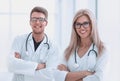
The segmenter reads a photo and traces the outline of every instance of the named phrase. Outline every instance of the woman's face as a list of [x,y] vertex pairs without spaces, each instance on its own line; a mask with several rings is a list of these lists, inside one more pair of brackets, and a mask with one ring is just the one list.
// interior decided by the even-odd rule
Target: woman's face
[[90,23],[91,25],[89,18],[86,16],[83,16],[79,17],[76,21],[76,22],[74,26],[77,33],[80,37],[82,39],[89,38],[90,37],[91,29],[92,29]]

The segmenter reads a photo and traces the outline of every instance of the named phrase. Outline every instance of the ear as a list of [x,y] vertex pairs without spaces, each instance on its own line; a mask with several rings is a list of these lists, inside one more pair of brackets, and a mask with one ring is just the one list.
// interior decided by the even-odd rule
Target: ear
[[45,26],[47,26],[48,22],[46,19]]

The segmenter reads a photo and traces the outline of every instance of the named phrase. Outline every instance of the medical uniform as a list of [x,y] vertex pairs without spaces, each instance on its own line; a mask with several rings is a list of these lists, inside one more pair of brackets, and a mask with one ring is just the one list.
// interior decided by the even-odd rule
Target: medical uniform
[[[13,80],[14,81],[54,81],[53,75],[53,71],[55,71],[57,66],[59,62],[59,51],[57,47],[54,43],[49,40],[48,39],[47,37],[44,37],[43,41],[41,43],[38,47],[36,51],[34,51],[34,44],[33,39],[31,34],[28,39],[27,46],[28,53],[26,53],[26,40],[28,36],[29,35],[24,35],[16,37],[13,43],[12,48],[11,54],[10,54],[8,67],[9,71],[13,72],[14,73]],[[39,71],[34,70],[37,68],[38,63],[44,63],[46,64],[46,68],[45,69],[37,70]],[[21,59],[15,58],[15,57],[14,53],[17,52],[21,55]],[[48,50],[48,45],[44,43],[46,43],[47,42],[49,45],[50,48]],[[48,42],[47,41],[48,40]]]
[[[64,64],[66,64],[71,72],[80,71],[86,70],[94,72],[94,71],[96,72],[92,75],[86,76],[88,77],[83,78],[83,81],[102,81],[103,73],[105,65],[107,61],[107,57],[108,57],[106,53],[105,54],[105,50],[101,57],[96,57],[96,56],[95,52],[91,51],[88,57],[88,53],[92,48],[93,50],[93,44],[92,44],[89,49],[84,56],[80,57],[78,55],[76,51],[76,59],[78,65],[80,65],[76,67],[75,58],[75,52],[72,54],[67,62],[64,62]],[[96,47],[95,45],[94,49],[97,53],[98,51]]]

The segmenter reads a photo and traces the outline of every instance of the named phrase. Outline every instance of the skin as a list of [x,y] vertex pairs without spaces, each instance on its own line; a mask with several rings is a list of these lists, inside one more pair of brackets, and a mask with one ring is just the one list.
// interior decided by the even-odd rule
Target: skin
[[[44,32],[45,27],[47,26],[47,21],[42,22],[41,23],[38,19],[37,22],[34,22],[30,21],[30,25],[32,29],[32,35],[36,42],[38,42],[42,41],[45,35]],[[37,12],[33,12],[31,15],[31,19],[32,17],[41,18],[39,17],[45,18],[45,15],[43,13]],[[46,64],[45,63],[42,63],[38,64],[38,65],[36,69],[37,70],[38,70],[42,69],[46,67]],[[19,53],[15,52],[15,57],[19,59],[21,59],[21,55]]]
[[[58,69],[61,70],[68,71],[68,73],[66,77],[65,81],[84,81],[82,79],[87,76],[90,75],[94,74],[94,72],[86,71],[88,70],[76,72],[70,72],[68,68],[63,64],[62,64],[58,66]],[[32,27],[33,32],[33,36],[37,42],[38,41],[40,40],[40,36],[42,40],[42,35],[44,38],[44,27],[46,26],[47,22],[45,23],[40,24],[38,20],[36,23],[34,23],[30,22],[31,27]],[[86,46],[89,41],[90,37],[89,37],[91,29],[89,26],[86,30],[85,28],[81,26],[81,28],[80,29],[76,29],[76,31],[81,38],[82,45],[80,46]],[[83,17],[78,18],[77,22],[83,23],[84,21],[88,19],[86,16],[81,16]],[[39,69],[45,68],[45,64],[38,64],[38,66],[37,66],[36,70],[41,70]],[[15,53],[15,57],[17,58],[21,58],[20,54]],[[36,14],[35,12],[31,15],[34,16],[38,17],[37,12]],[[43,14],[42,16],[44,16]]]
[[[37,22],[31,22],[30,20],[30,24],[32,29],[32,34],[36,42],[38,42],[42,40],[44,36],[44,30],[47,25],[47,21],[42,22],[42,23],[37,20]],[[39,17],[45,18],[45,15],[43,13],[33,12],[31,16],[32,19],[32,17],[41,18]]]
[[[89,27],[85,28],[82,24],[81,28],[77,29],[76,28],[76,33],[80,36],[81,40],[81,44],[79,45],[80,47],[77,52],[78,52],[78,54],[80,58],[84,56],[84,55],[87,51],[91,45],[92,43],[91,37],[90,36],[92,28],[90,24]],[[76,22],[82,23],[88,21],[86,22],[90,22],[90,21],[87,16],[82,16],[78,18]]]
[[[85,56],[84,55],[85,53],[89,48],[92,43],[90,36],[90,35],[92,28],[90,24],[89,27],[85,28],[85,26],[84,28],[82,24],[80,28],[75,28],[76,32],[80,37],[81,38],[81,42],[80,47],[77,52],[78,52],[79,57]],[[91,75],[95,73],[93,72],[87,71],[87,70],[75,72],[70,72],[70,71],[66,65],[62,64],[60,64],[59,66],[58,64],[58,69],[62,71],[65,70],[63,71],[68,71],[68,73],[66,77],[66,80],[64,81],[84,81],[82,79],[89,75]],[[81,23],[82,23],[90,20],[88,18],[87,16],[82,16],[80,17],[75,21]],[[81,50],[82,48],[82,52]]]
[[[83,27],[83,25],[80,27],[82,28],[76,29],[77,34],[80,36],[82,42],[83,41],[86,40],[84,41],[90,40],[90,36],[91,30],[92,29],[91,26],[90,26],[86,28]],[[87,21],[88,23],[89,21],[89,19],[85,16],[81,16],[83,17],[79,17],[76,22],[82,23]]]

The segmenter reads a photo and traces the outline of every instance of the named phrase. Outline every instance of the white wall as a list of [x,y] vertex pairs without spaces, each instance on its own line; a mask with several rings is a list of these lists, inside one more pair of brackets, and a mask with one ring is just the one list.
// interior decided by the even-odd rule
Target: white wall
[[55,0],[34,0],[36,1],[32,0],[0,0],[0,81],[11,81],[12,78],[12,74],[8,72],[7,67],[8,69],[7,64],[7,57],[10,51],[11,45],[13,40],[15,36],[20,35],[22,34],[31,32],[31,29],[29,23],[29,18],[31,9],[35,6],[40,6],[44,7],[48,10],[49,14],[48,22],[49,21],[47,28],[46,26],[46,28],[45,32],[52,38],[55,36],[54,31],[55,31],[54,28],[54,19],[55,15],[54,17],[55,11],[54,13],[55,9]]
[[7,70],[7,57],[9,53],[10,49],[10,47],[15,36],[20,35],[22,34],[31,32],[31,28],[29,24],[29,18],[31,9],[35,6],[40,6],[44,7],[48,10],[49,14],[48,22],[49,21],[47,28],[46,26],[46,28],[45,32],[52,38],[54,38],[55,34],[54,33],[55,29],[54,31],[54,19],[55,15],[54,17],[55,11],[55,0],[35,0],[37,1],[30,0],[32,1],[28,0],[23,0],[25,1],[19,0],[0,0],[0,29],[1,27],[0,32],[0,38],[1,36],[0,45],[0,72],[6,72]]
[[109,53],[109,60],[106,70],[105,80],[103,81],[120,81],[120,76],[119,78],[120,72],[120,58],[119,60],[120,56],[120,0],[98,0],[98,24],[100,32],[100,35],[101,37],[104,41],[107,46]]

